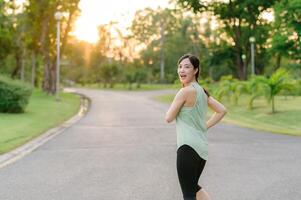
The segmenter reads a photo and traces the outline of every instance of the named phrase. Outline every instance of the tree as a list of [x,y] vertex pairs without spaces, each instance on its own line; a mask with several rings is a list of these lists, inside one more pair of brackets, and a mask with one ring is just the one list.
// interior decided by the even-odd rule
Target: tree
[[115,56],[113,51],[114,43],[114,39],[112,35],[111,30],[113,26],[114,23],[111,22],[111,23],[98,26],[98,31],[99,39],[93,49],[91,53],[91,67],[97,68],[98,66],[107,62],[111,62],[114,56]]
[[11,3],[4,0],[0,0],[0,65],[4,64],[3,63],[4,58],[9,54],[11,50],[12,38],[13,23],[11,18],[7,12],[7,10],[10,4]]
[[[162,81],[162,71],[164,68],[164,79],[168,82],[173,82],[177,78],[176,67],[178,58],[184,54],[189,52],[198,55],[205,52],[205,47],[203,39],[203,35],[200,24],[201,15],[192,17],[181,12],[180,10],[164,9],[153,10],[149,8],[137,12],[132,23],[131,29],[132,33],[132,37],[138,41],[141,47],[140,55],[144,64],[151,72],[150,79],[154,82]],[[162,33],[162,27],[164,27],[164,31]]]
[[42,86],[43,90],[53,94],[56,90],[56,83],[55,85],[56,75],[55,71],[56,69],[56,53],[55,49],[56,39],[56,22],[54,18],[54,13],[57,11],[63,11],[65,18],[61,22],[62,28],[61,41],[61,54],[63,54],[67,43],[68,35],[72,28],[72,25],[77,16],[79,12],[78,4],[80,0],[42,0],[38,1],[34,0],[29,0],[27,5],[25,11],[28,17],[28,21],[30,22],[31,30],[28,34],[33,38],[31,46],[34,53],[38,52],[42,56],[43,60],[44,67],[43,82]]
[[275,19],[274,28],[275,32],[273,38],[271,51],[277,58],[275,69],[278,69],[281,65],[281,57],[288,57],[292,59],[296,60],[300,62],[301,58],[301,16],[301,1],[297,0],[280,0],[274,7]]
[[146,82],[147,77],[148,75],[147,71],[143,66],[141,62],[141,60],[136,59],[132,62],[127,64],[128,65],[124,67],[124,79],[128,85],[128,89],[131,90],[132,90],[132,84],[135,83],[137,88],[140,88],[141,84],[141,83]]
[[242,91],[242,88],[243,86],[241,82],[234,78],[230,75],[226,76],[224,76],[222,77],[220,82],[219,83],[219,87],[217,91],[216,90],[216,95],[218,100],[222,100],[222,97],[228,97],[229,100],[230,98],[234,105],[237,105],[238,103],[238,99]]
[[253,104],[255,99],[263,95],[264,95],[264,93],[260,76],[252,76],[249,80],[243,83],[243,92],[247,93],[249,95],[248,102],[248,109],[251,110],[253,109]]
[[133,33],[133,37],[145,44],[146,46],[154,44],[153,42],[155,41],[156,48],[159,53],[158,58],[160,61],[160,81],[163,82],[165,81],[165,72],[166,58],[164,49],[166,44],[166,35],[171,32],[174,27],[176,20],[173,10],[169,9],[163,9],[159,8],[155,10],[148,8],[144,9],[146,10],[141,10],[136,12],[135,17],[132,24],[131,29]]
[[62,62],[66,64],[62,64],[62,79],[67,79],[67,80],[83,84],[87,82],[88,71],[90,68],[90,58],[91,54],[92,46],[90,43],[83,41],[79,41],[75,38],[70,38],[67,45],[66,46],[65,54],[62,58]]
[[265,95],[269,103],[271,103],[272,113],[275,113],[275,96],[279,94],[281,91],[285,90],[289,90],[289,91],[293,90],[294,86],[289,81],[289,72],[286,70],[282,68],[279,68],[276,72],[271,75],[271,77],[267,78],[263,76],[261,76],[257,78],[260,83],[261,81],[261,83],[265,89]]
[[120,74],[121,70],[120,69],[116,63],[107,63],[109,64],[104,64],[99,67],[99,72],[98,76],[99,76],[101,81],[104,85],[105,89],[109,83],[109,85],[110,88],[113,88],[115,83],[118,81]]
[[269,1],[251,0],[244,0],[240,1],[236,0],[222,1],[215,1],[183,0],[176,1],[183,6],[192,10],[196,13],[211,12],[222,22],[222,31],[228,35],[228,42],[232,47],[235,53],[235,57],[233,59],[233,63],[236,68],[238,79],[247,79],[247,73],[246,66],[242,59],[242,54],[247,55],[246,63],[250,62],[250,45],[249,40],[250,36],[254,36],[256,39],[257,53],[256,58],[264,58],[256,61],[256,69],[257,73],[263,73],[263,68],[268,59],[266,59],[267,55],[265,49],[265,45],[270,32],[269,23],[261,17],[262,13],[272,7],[276,0]]

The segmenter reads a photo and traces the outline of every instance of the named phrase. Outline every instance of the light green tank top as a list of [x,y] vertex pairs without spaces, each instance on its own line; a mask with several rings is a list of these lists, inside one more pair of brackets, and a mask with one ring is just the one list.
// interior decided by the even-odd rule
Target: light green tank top
[[209,159],[208,158],[208,147],[207,136],[206,119],[206,115],[208,107],[207,100],[207,96],[202,87],[196,82],[192,82],[189,87],[194,87],[197,93],[196,98],[195,104],[189,107],[184,105],[179,112],[176,118],[177,145],[177,149],[183,145],[186,144],[193,148],[199,155],[199,156],[205,160]]

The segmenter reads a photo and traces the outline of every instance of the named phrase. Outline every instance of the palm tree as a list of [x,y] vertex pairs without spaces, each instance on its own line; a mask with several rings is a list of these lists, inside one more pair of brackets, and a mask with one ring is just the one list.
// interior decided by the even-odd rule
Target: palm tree
[[215,95],[218,101],[221,101],[223,96],[224,98],[226,95],[229,99],[230,96],[231,86],[231,81],[233,80],[232,76],[223,76],[219,82],[219,85],[217,90],[215,91]]
[[272,109],[272,113],[275,113],[275,96],[284,90],[292,91],[294,87],[294,85],[290,83],[289,82],[289,73],[286,69],[280,68],[277,71],[272,74],[270,78],[267,78],[263,76],[258,76],[258,81],[262,83],[265,89],[265,95],[269,103],[271,103]]
[[243,87],[241,82],[236,79],[234,79],[231,75],[229,76],[224,76],[222,77],[220,82],[219,83],[219,87],[216,93],[217,99],[221,101],[222,97],[227,96],[230,100],[230,96],[232,101],[236,106],[238,102],[238,97],[240,96]]
[[260,80],[261,78],[257,76],[252,76],[248,81],[244,82],[243,87],[242,89],[244,93],[246,93],[250,95],[248,101],[248,109],[251,110],[253,109],[253,103],[256,98],[263,95],[264,94],[262,85]]

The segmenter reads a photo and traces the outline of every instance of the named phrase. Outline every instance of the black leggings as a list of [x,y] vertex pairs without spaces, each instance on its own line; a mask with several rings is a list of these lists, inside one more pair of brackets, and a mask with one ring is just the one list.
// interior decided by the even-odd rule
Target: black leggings
[[177,167],[178,177],[183,195],[184,200],[196,200],[196,194],[201,188],[202,187],[198,185],[198,180],[204,168],[206,161],[207,160],[202,159],[193,148],[188,145],[181,145],[177,151]]

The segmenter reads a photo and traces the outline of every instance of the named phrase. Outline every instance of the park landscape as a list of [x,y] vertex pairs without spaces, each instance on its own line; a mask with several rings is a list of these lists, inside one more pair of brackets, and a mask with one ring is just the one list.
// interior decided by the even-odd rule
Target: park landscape
[[[52,128],[58,126],[78,113],[82,98],[75,93],[64,92],[66,88],[81,91],[88,96],[94,93],[109,101],[116,102],[115,95],[127,94],[129,99],[144,94],[153,94],[150,99],[162,107],[158,120],[163,115],[178,90],[182,87],[178,79],[177,70],[177,59],[187,52],[199,57],[201,61],[200,85],[208,90],[212,96],[226,105],[229,114],[223,119],[223,124],[249,129],[257,133],[283,135],[298,139],[301,134],[301,0],[261,1],[246,0],[240,1],[213,1],[175,0],[167,1],[166,6],[146,7],[136,9],[128,25],[121,19],[93,25],[98,28],[95,38],[77,29],[85,29],[84,24],[78,24],[85,11],[81,0],[54,0],[44,1],[30,0],[14,1],[0,0],[0,154],[4,155],[23,145]],[[103,115],[99,122],[109,120],[110,116]],[[90,97],[92,106],[89,111],[93,112],[93,100],[98,101]]]

